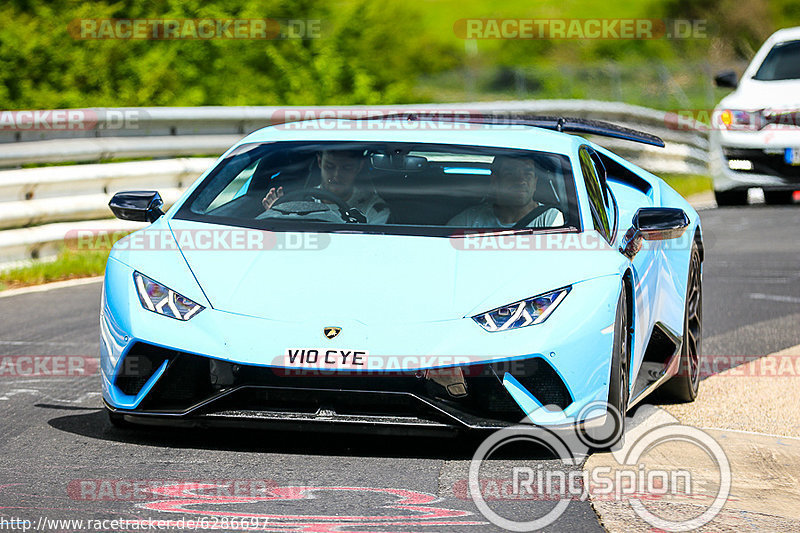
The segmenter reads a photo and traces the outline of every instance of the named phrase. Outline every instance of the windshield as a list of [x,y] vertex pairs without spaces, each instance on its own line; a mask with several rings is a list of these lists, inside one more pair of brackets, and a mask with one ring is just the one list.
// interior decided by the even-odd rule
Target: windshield
[[279,231],[345,231],[435,235],[450,235],[467,230],[547,230],[579,227],[574,182],[568,156],[547,152],[450,145],[380,143],[278,142],[242,145],[218,165],[193,192],[178,212],[176,218]]
[[770,51],[752,79],[767,81],[795,79],[800,79],[800,41],[789,41],[776,44]]

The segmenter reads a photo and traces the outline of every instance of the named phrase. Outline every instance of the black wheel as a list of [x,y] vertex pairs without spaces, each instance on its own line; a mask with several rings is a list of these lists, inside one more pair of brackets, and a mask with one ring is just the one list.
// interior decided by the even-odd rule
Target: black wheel
[[765,203],[771,205],[784,205],[793,203],[793,197],[794,191],[775,191],[765,190],[764,193]]
[[747,197],[748,191],[746,190],[741,190],[715,191],[715,197],[718,206],[730,206],[747,205]]
[[604,450],[614,447],[623,438],[625,431],[625,420],[629,399],[629,393],[630,333],[627,306],[627,292],[623,285],[617,306],[614,333],[608,401],[608,415],[605,422],[601,427],[589,429],[580,426],[581,438],[591,449]]
[[662,386],[662,391],[668,399],[677,402],[690,402],[695,400],[698,390],[700,378],[700,361],[702,334],[702,287],[700,258],[696,243],[693,242],[687,288],[684,318],[684,331],[681,349],[679,372]]

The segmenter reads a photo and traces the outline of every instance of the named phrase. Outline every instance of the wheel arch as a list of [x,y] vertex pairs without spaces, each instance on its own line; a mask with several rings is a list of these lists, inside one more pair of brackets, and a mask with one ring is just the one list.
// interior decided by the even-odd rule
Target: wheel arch
[[633,332],[635,325],[635,311],[634,313],[635,299],[633,289],[634,284],[633,279],[633,273],[631,268],[627,268],[622,278],[622,286],[625,290],[626,300],[626,307],[628,330],[626,333],[628,336],[628,364],[627,362],[629,377],[629,389],[632,387],[633,379],[635,373],[633,367],[634,342],[635,338]]
[[698,225],[695,231],[693,241],[697,244],[698,250],[700,257],[700,262],[703,263],[704,259],[704,247],[702,235],[702,228]]

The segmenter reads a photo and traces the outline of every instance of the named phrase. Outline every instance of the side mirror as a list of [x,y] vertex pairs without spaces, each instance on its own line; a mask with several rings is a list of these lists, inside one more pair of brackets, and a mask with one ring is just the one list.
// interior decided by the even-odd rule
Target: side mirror
[[683,210],[678,208],[640,208],[633,217],[632,225],[626,233],[621,244],[620,252],[631,260],[638,253],[644,240],[655,241],[679,238],[683,235],[689,224],[689,218]]
[[721,88],[729,88],[736,89],[738,86],[738,78],[735,72],[730,70],[718,73],[714,78],[714,81],[717,86]]
[[161,208],[163,202],[158,192],[154,191],[129,191],[117,193],[113,196],[108,205],[116,217],[120,219],[141,222],[153,222],[164,214]]

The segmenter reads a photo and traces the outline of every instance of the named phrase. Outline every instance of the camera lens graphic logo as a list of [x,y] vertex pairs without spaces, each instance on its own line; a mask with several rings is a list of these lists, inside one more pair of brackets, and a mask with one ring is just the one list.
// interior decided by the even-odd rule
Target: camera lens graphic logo
[[[622,440],[623,424],[609,422],[615,414],[604,401],[585,406],[576,420],[594,420],[595,424],[572,422],[571,429],[552,431],[544,427],[525,424],[505,428],[495,432],[482,442],[474,454],[470,465],[468,483],[471,498],[481,514],[494,524],[509,531],[524,532],[539,530],[557,522],[572,500],[585,500],[589,495],[589,472],[580,470],[585,458],[593,451],[610,448],[616,470],[650,483],[651,479],[644,467],[644,458],[660,446],[687,445],[696,447],[713,462],[719,474],[717,489],[712,501],[700,515],[684,519],[669,520],[654,513],[644,505],[643,500],[658,493],[648,485],[644,493],[636,492],[636,487],[622,487],[621,475],[608,491],[592,495],[600,498],[611,494],[626,501],[641,519],[655,528],[672,532],[692,531],[708,523],[720,513],[731,492],[731,468],[725,452],[717,441],[701,429],[676,423],[668,423],[624,436],[628,441]],[[556,459],[556,465],[539,463],[536,474],[530,467],[514,467],[513,492],[518,496],[520,487],[516,471],[526,471],[528,476],[526,488],[530,490],[532,477],[538,474],[537,490],[532,496],[556,502],[537,517],[529,520],[516,520],[503,516],[488,504],[481,490],[481,468],[495,457],[500,456],[503,449],[524,446],[537,450],[537,458],[543,451]],[[572,484],[574,477],[579,477],[583,483]],[[561,486],[553,487],[553,480],[557,480]],[[547,480],[549,486],[543,486],[543,480]],[[672,474],[689,472],[682,470]]]

